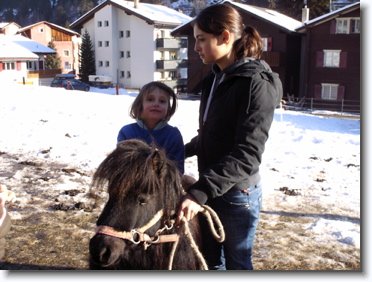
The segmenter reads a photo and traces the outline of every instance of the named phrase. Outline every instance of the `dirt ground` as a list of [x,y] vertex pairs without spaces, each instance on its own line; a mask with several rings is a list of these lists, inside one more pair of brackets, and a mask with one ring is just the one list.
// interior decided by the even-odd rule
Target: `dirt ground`
[[[4,152],[0,152],[0,182],[16,193],[17,200],[7,205],[12,221],[11,229],[7,236],[6,255],[0,263],[0,269],[7,270],[86,270],[88,266],[88,244],[95,227],[95,222],[103,206],[107,195],[104,191],[91,191],[90,186],[92,171],[85,171],[63,164],[53,162],[43,159],[27,159],[20,155],[14,155]],[[314,219],[311,215],[325,208],[318,205],[313,205],[302,213],[280,212],[273,209],[262,211],[260,224],[257,233],[254,254],[254,263],[256,270],[278,270],[282,271],[305,270],[316,270],[329,271],[337,270],[360,271],[360,248],[350,244],[343,244],[338,241],[327,241],[319,240],[311,230],[303,227],[311,225]],[[340,215],[340,219],[359,226],[360,222],[358,215],[346,212]],[[277,192],[295,197],[302,197],[290,187]],[[300,199],[299,204],[307,202]]]

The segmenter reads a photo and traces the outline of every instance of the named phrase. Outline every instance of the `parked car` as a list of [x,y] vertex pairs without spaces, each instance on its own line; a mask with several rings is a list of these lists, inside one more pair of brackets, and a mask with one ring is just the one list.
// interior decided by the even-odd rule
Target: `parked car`
[[76,90],[89,91],[90,89],[90,85],[86,83],[76,79],[66,79],[62,81],[62,87],[69,90]]
[[53,87],[63,87],[62,84],[62,82],[66,80],[70,80],[75,79],[75,75],[73,74],[57,74],[53,80],[52,81],[50,86]]

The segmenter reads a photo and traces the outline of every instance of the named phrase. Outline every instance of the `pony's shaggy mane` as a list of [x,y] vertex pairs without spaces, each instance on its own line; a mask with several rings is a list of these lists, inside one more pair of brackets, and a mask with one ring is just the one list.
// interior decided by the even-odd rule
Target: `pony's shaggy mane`
[[93,176],[92,186],[101,187],[107,185],[109,196],[124,199],[128,193],[136,193],[136,197],[142,194],[151,195],[158,194],[159,199],[163,204],[165,217],[177,208],[176,204],[173,199],[179,199],[181,195],[182,191],[180,175],[174,164],[166,156],[164,151],[153,146],[151,146],[140,140],[134,139],[120,142],[117,146],[98,167]]

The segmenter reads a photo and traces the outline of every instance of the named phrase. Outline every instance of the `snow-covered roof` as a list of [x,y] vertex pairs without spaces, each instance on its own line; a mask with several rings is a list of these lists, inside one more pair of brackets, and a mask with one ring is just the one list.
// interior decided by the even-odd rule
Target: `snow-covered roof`
[[18,32],[22,32],[29,29],[33,27],[41,24],[45,24],[60,30],[64,31],[66,33],[75,35],[80,36],[80,34],[70,29],[68,29],[58,25],[45,21],[41,21],[25,27],[21,28],[20,28]]
[[[220,3],[228,3],[234,7],[254,15],[260,18],[265,21],[268,21],[277,26],[289,32],[295,32],[297,28],[299,28],[302,24],[302,22],[280,13],[274,10],[269,9],[235,2],[226,0]],[[192,20],[179,26],[174,29],[171,33],[181,33],[185,32],[188,28],[187,26],[191,24]]]
[[310,26],[314,26],[330,20],[338,16],[360,8],[360,2],[356,2],[339,9],[323,15],[313,19],[307,21],[303,23],[303,25],[297,29],[299,31],[303,30]]
[[274,10],[241,3],[230,1],[223,1],[230,3],[234,6],[238,7],[248,12],[268,21],[285,29],[289,31],[295,31],[296,29],[302,25],[302,22],[285,15]]
[[48,47],[28,38],[18,34],[17,35],[5,36],[8,38],[7,40],[11,41],[25,48],[33,53],[38,54],[47,54],[56,53],[56,51],[51,48]]
[[152,24],[163,24],[176,26],[184,23],[190,20],[191,17],[166,6],[154,4],[144,3],[138,3],[136,8],[134,2],[135,1],[113,0],[107,0],[94,8],[85,14],[70,25],[72,27],[76,27],[82,24],[86,21],[93,17],[94,13],[108,4],[112,4]]
[[14,59],[23,60],[37,60],[38,56],[32,52],[25,48],[7,39],[4,38],[7,36],[0,36],[0,60]]
[[10,23],[4,22],[0,22],[0,29],[3,28],[9,24]]
[[13,24],[19,27],[20,27],[17,23],[13,22],[0,22],[0,29],[1,29],[11,24]]

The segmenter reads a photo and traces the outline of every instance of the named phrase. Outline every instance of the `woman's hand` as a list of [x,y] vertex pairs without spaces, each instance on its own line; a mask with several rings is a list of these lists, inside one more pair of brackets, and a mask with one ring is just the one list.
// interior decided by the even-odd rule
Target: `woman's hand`
[[179,224],[184,217],[187,221],[190,221],[202,208],[202,206],[197,203],[193,198],[192,196],[188,195],[187,195],[183,198],[178,212],[177,221]]

